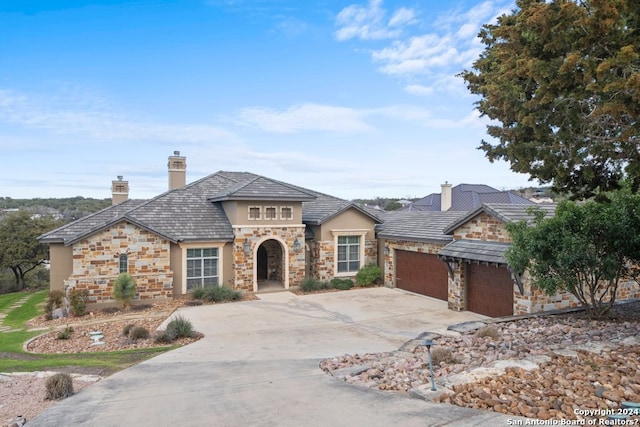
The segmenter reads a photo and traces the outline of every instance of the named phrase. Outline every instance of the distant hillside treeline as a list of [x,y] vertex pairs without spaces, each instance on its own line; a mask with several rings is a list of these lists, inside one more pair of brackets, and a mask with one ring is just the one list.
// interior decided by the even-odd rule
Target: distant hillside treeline
[[22,199],[14,199],[10,197],[0,197],[0,210],[13,209],[26,209],[42,215],[48,214],[61,217],[66,222],[70,222],[105,208],[111,204],[111,199],[95,199],[78,196],[70,198],[44,198]]

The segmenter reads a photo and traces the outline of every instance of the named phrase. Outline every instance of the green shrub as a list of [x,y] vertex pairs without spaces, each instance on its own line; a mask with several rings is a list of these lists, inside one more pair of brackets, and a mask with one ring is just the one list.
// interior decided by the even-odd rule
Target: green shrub
[[353,280],[349,279],[333,278],[330,282],[330,286],[333,288],[341,290],[346,290],[351,289],[354,285],[354,284]]
[[181,338],[190,338],[196,335],[191,322],[187,319],[180,315],[178,315],[172,320],[168,323],[166,330],[167,333],[174,337],[174,339]]
[[123,336],[129,336],[129,335],[131,331],[135,326],[134,324],[128,324],[126,325],[125,325],[122,332]]
[[500,333],[496,327],[487,325],[481,328],[476,331],[476,336],[479,337],[488,337],[493,339],[496,340],[500,338]]
[[240,299],[242,295],[242,292],[223,286],[214,285],[201,288],[197,288],[191,291],[192,297],[195,299],[211,302],[222,302],[235,301]]
[[375,264],[370,264],[361,268],[356,275],[356,281],[359,286],[368,287],[377,284],[381,277],[381,269]]
[[164,344],[168,344],[173,342],[176,338],[171,331],[165,330],[166,331],[161,331],[157,333],[154,337],[154,341],[157,343]]
[[58,308],[62,308],[64,301],[64,292],[60,290],[54,290],[49,293],[45,305],[45,312],[47,320],[51,320],[53,315],[53,311]]
[[145,327],[141,326],[134,326],[129,332],[128,337],[132,340],[144,339],[149,338],[150,334],[148,330]]
[[126,273],[121,273],[116,279],[114,283],[113,290],[113,296],[117,301],[122,302],[123,308],[127,308],[131,303],[135,296],[136,292],[136,287],[135,282],[133,278],[130,274]]
[[315,278],[307,277],[302,282],[300,286],[300,290],[304,292],[310,292],[328,289],[330,287],[329,283],[325,281],[321,281]]
[[69,339],[74,331],[73,327],[67,326],[64,329],[58,333],[57,338],[57,339],[62,340],[64,340]]
[[70,375],[66,373],[57,373],[47,379],[45,383],[45,400],[56,400],[65,398],[72,395],[74,391],[73,388],[73,383],[72,379]]
[[79,290],[74,288],[70,291],[69,296],[70,310],[73,315],[78,317],[82,316],[86,314],[86,299],[88,295],[88,290]]

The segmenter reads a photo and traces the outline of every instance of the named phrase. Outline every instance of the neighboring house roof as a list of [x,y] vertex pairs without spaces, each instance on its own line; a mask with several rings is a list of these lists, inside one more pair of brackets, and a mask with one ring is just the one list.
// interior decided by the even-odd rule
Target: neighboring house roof
[[495,217],[504,222],[517,222],[523,220],[530,222],[534,219],[533,211],[538,209],[543,211],[546,217],[553,216],[555,212],[556,204],[550,204],[513,205],[510,204],[484,204],[474,210],[469,212],[454,223],[450,224],[444,231],[445,234],[451,234],[459,227],[470,220],[483,212]]
[[380,222],[379,218],[357,204],[320,193],[250,173],[220,171],[178,189],[171,190],[149,200],[129,200],[96,213],[54,230],[39,237],[42,242],[71,244],[125,220],[174,242],[183,241],[228,241],[234,238],[232,227],[220,202],[226,200],[272,200],[301,201],[303,205],[303,222],[319,224],[348,209],[353,208],[372,218],[376,222]]
[[463,259],[500,264],[507,264],[504,254],[511,245],[508,243],[503,243],[482,241],[466,240],[458,240],[450,243],[439,251],[439,257],[446,259]]
[[[492,187],[481,184],[459,184],[451,189],[451,198],[452,198],[450,211],[469,211],[474,209],[485,203],[501,203],[529,205],[534,203],[518,195],[512,191],[500,191]],[[441,211],[441,194],[437,193],[433,193],[402,208],[403,211]]]
[[382,216],[384,222],[376,227],[378,237],[388,239],[392,239],[416,241],[424,241],[447,242],[451,241],[452,237],[444,233],[444,230],[452,223],[464,216],[465,212],[418,211],[414,212],[392,211],[386,213]]

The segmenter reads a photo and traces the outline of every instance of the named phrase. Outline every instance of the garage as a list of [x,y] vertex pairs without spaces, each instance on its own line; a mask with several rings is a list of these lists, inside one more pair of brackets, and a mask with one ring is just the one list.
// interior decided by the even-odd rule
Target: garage
[[514,296],[514,283],[510,273],[505,266],[498,267],[494,265],[478,264],[472,263],[467,265],[467,310],[492,317],[508,316],[513,314]]
[[403,250],[395,250],[396,268],[396,287],[402,289],[446,301],[448,300],[448,273],[445,264],[435,255]]

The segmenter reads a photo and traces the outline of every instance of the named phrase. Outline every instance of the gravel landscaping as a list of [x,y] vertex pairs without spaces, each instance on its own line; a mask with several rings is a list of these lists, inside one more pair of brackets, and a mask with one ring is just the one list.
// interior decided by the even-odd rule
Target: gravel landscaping
[[[323,360],[320,365],[322,369],[347,382],[355,385],[422,396],[438,402],[545,420],[579,420],[600,418],[618,411],[622,401],[640,402],[640,302],[617,307],[616,319],[611,321],[592,321],[585,319],[582,313],[567,314],[559,316],[539,316],[491,325],[495,330],[497,338],[479,336],[473,331],[453,336],[426,334],[406,343],[397,351],[385,353],[344,355]],[[437,392],[430,392],[431,384],[427,351],[423,343],[424,338],[433,339],[432,354],[439,357],[448,356],[449,360],[435,365],[434,370]]]

